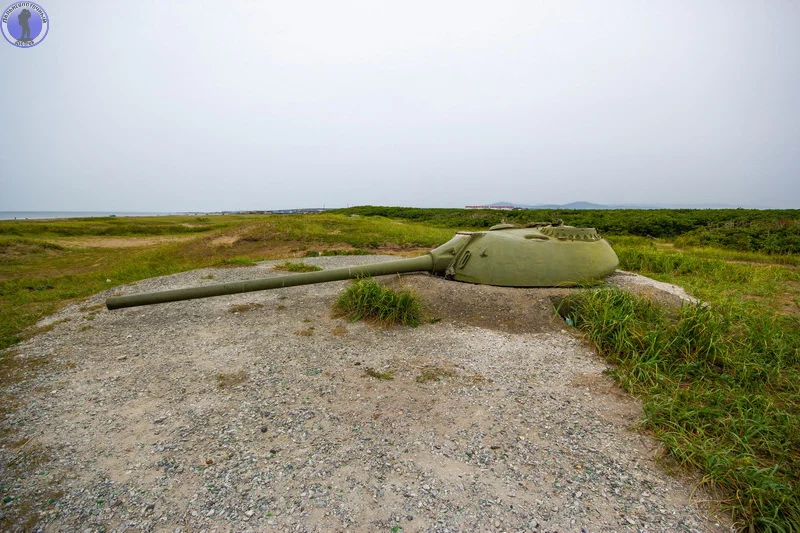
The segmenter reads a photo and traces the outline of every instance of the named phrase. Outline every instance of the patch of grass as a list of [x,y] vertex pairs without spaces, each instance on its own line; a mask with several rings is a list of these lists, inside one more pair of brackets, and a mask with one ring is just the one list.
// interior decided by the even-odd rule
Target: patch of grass
[[242,370],[234,373],[228,373],[218,374],[216,377],[218,387],[222,389],[233,387],[241,384],[247,381],[250,375],[246,371]]
[[361,377],[371,377],[380,380],[386,381],[394,379],[393,372],[389,371],[382,372],[371,368],[367,367]]
[[341,325],[336,325],[332,330],[332,334],[335,336],[345,336],[347,333],[347,329],[345,326]]
[[302,262],[293,262],[287,261],[283,263],[278,264],[273,267],[276,270],[286,271],[293,272],[309,272],[320,271],[323,269],[318,266],[309,264]]
[[40,334],[48,332],[53,330],[58,324],[66,323],[72,321],[68,317],[60,320],[55,321],[43,326],[31,328],[27,330],[23,333],[23,338],[28,339]]
[[375,321],[383,325],[400,324],[415,327],[419,324],[421,309],[421,305],[417,297],[408,291],[395,291],[379,284],[371,278],[364,278],[353,281],[338,298],[334,306],[334,313],[339,316],[347,316],[352,322],[363,319]]
[[300,336],[312,336],[315,328],[313,326],[305,329],[300,329],[295,331],[294,334]]
[[734,296],[739,299],[748,297],[765,298],[771,301],[792,290],[792,283],[800,280],[800,272],[795,268],[781,264],[740,261],[732,258],[742,254],[734,252],[723,252],[710,255],[706,249],[698,251],[692,250],[662,249],[651,243],[642,245],[621,245],[614,248],[620,260],[620,268],[642,273],[659,280],[677,284],[682,286],[695,296],[706,301],[715,302]]
[[223,259],[219,264],[222,266],[231,266],[235,267],[240,266],[253,266],[258,262],[250,257],[241,256],[237,256]]
[[800,323],[792,317],[781,316],[741,302],[718,302],[713,305],[690,305],[671,310],[619,290],[591,290],[571,298],[562,310],[614,366],[611,373],[626,390],[642,398],[645,415],[643,425],[664,443],[670,455],[683,464],[703,471],[704,481],[724,490],[729,496],[723,503],[746,525],[758,531],[799,531],[800,515]]
[[199,233],[226,227],[234,219],[230,217],[216,217],[203,221],[193,217],[173,216],[161,217],[102,217],[49,220],[24,220],[4,221],[0,226],[0,235],[5,236],[35,237],[44,238],[50,237],[101,236],[175,235]]
[[247,303],[243,304],[232,305],[228,310],[228,312],[233,313],[242,313],[263,308],[264,306],[258,303]]

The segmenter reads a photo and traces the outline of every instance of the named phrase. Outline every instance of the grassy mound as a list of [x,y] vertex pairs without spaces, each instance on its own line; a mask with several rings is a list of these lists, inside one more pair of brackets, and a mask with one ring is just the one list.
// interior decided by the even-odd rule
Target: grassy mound
[[421,308],[418,298],[408,291],[396,291],[382,286],[370,278],[363,278],[352,282],[339,297],[334,306],[334,312],[340,316],[347,316],[350,320],[355,321],[363,319],[375,321],[384,325],[400,324],[415,327],[419,324]]

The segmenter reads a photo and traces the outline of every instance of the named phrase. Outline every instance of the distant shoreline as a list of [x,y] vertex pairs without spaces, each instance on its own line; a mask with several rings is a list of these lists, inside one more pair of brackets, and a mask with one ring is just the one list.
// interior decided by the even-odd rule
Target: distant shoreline
[[120,212],[98,211],[0,211],[0,220],[35,220],[58,219],[81,218],[97,218],[114,216],[115,217],[146,216],[166,216],[174,213],[140,212]]

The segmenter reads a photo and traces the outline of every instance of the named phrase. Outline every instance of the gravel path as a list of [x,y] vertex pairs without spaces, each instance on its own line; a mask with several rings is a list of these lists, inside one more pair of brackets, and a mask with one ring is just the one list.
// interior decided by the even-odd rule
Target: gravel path
[[[109,312],[98,307],[116,289],[71,306],[42,322],[54,328],[13,348],[17,358],[49,361],[40,375],[5,390],[18,400],[0,427],[16,435],[18,444],[0,449],[3,501],[0,524],[6,530],[82,531],[438,531],[639,531],[658,532],[730,530],[697,509],[700,492],[670,476],[656,463],[659,447],[634,429],[641,409],[602,373],[608,366],[553,314],[550,297],[566,290],[507,289],[459,284],[420,274],[387,279],[418,291],[437,321],[414,328],[383,329],[330,317],[331,304],[347,281]],[[123,289],[132,293],[278,275],[267,263],[251,268],[201,270],[143,281]],[[305,260],[327,268],[392,259],[385,257],[326,257]],[[393,375],[391,381],[368,376],[368,369]]]

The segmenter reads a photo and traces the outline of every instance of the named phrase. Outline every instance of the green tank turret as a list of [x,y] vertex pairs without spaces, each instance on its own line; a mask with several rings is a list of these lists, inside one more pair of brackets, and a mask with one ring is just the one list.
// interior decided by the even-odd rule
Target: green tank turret
[[599,280],[614,272],[618,264],[618,258],[608,243],[598,235],[595,229],[552,225],[520,227],[502,223],[484,232],[458,232],[451,240],[420,257],[359,266],[190,288],[107,298],[107,309],[114,309],[318,283],[372,276],[424,271],[462,282],[510,287],[556,287],[575,286]]

